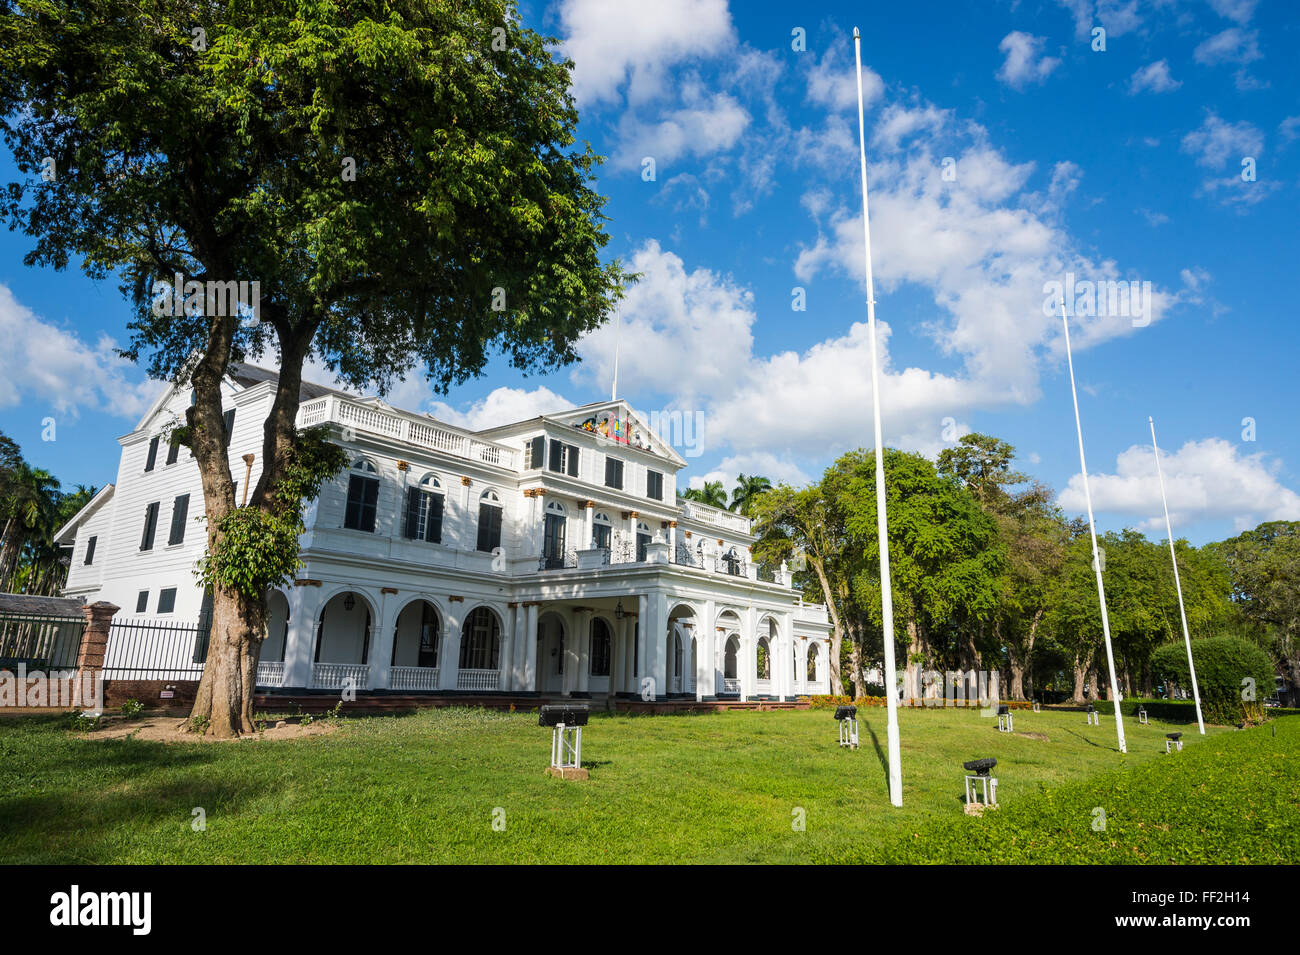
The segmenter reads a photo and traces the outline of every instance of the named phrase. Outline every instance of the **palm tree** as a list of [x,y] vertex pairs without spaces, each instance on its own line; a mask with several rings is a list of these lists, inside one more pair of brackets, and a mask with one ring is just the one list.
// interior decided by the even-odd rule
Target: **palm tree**
[[20,462],[11,472],[6,497],[0,504],[5,520],[3,540],[0,544],[0,590],[9,589],[18,569],[18,562],[29,540],[52,536],[58,509],[60,482],[47,471]]
[[712,507],[725,510],[727,506],[725,489],[721,481],[709,481],[704,484],[703,488],[690,488],[681,495],[685,499],[693,501]]
[[752,516],[752,506],[759,495],[769,492],[772,488],[771,482],[767,477],[739,473],[738,478],[738,484],[733,490],[729,510],[738,511],[745,516]]

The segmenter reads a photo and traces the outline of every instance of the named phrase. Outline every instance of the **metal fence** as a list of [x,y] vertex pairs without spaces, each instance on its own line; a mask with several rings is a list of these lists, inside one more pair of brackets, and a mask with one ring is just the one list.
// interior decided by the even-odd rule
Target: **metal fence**
[[197,680],[201,677],[208,650],[210,631],[210,618],[205,616],[193,624],[182,624],[172,621],[129,619],[114,622],[110,628],[103,670],[104,679],[135,680]]
[[21,664],[29,671],[50,671],[76,668],[83,634],[87,623],[84,616],[56,616],[29,614],[0,614],[0,670],[16,670]]

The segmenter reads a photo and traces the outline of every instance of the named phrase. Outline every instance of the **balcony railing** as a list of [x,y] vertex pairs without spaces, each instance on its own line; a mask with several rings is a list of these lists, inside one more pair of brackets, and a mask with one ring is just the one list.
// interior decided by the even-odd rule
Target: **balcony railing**
[[727,694],[739,694],[741,687],[739,678],[727,678],[723,677],[723,692]]
[[464,690],[495,690],[499,688],[500,671],[495,669],[463,669],[458,672],[457,683],[457,688]]
[[256,680],[257,686],[262,687],[277,688],[283,685],[284,673],[284,662],[267,662],[259,661],[257,669]]
[[370,402],[348,398],[340,395],[330,395],[304,403],[299,410],[297,426],[305,428],[326,424],[336,424],[346,429],[390,438],[403,443],[517,471],[521,463],[521,454],[517,449],[478,438],[468,432],[409,413],[380,407]]
[[369,685],[369,665],[361,664],[314,663],[312,670],[312,687],[322,689],[341,689],[349,686],[356,689],[367,689]]
[[439,689],[440,668],[435,667],[395,666],[390,669],[390,688],[394,690],[405,690],[430,691]]
[[731,512],[681,498],[678,502],[683,516],[714,526],[724,529],[749,534],[751,530],[751,523],[749,519]]

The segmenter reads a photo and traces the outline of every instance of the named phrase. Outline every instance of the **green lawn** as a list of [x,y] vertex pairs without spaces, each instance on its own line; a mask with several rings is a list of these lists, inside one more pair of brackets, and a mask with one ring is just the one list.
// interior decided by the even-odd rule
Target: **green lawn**
[[[861,750],[840,750],[830,711],[740,712],[698,716],[594,717],[584,736],[585,783],[547,778],[550,735],[531,714],[456,709],[348,720],[332,735],[287,742],[251,741],[181,744],[89,740],[50,717],[0,721],[0,862],[130,863],[297,862],[707,862],[1099,860],[1114,861],[1297,861],[1299,718],[1244,732],[1212,728],[1204,739],[1191,728],[1183,754],[1163,755],[1164,724],[1128,722],[1129,754],[1116,753],[1113,723],[1087,727],[1081,713],[1016,712],[1017,735],[1001,734],[974,710],[901,711],[905,808],[888,806],[884,770],[872,738],[884,745],[884,710],[864,710]],[[1001,810],[978,820],[962,815],[962,760],[996,755]],[[1194,779],[1191,770],[1212,765],[1276,814],[1274,830]],[[1158,829],[1138,856],[1127,850],[1142,833],[1144,813]],[[1213,799],[1194,814],[1195,825],[1177,825],[1180,806]],[[1092,809],[1107,808],[1107,832],[1092,832]],[[195,806],[206,811],[206,832],[190,827]],[[1120,846],[1099,855],[1088,839]],[[492,828],[496,810],[504,811],[504,832]],[[806,831],[794,831],[798,809],[806,819]],[[1261,835],[1238,846],[1254,826]]]

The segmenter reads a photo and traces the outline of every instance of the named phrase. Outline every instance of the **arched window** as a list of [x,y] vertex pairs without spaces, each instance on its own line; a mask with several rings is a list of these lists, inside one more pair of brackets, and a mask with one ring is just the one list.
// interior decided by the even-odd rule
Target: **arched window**
[[430,602],[422,600],[407,605],[401,612],[395,626],[391,665],[404,665],[435,669],[438,665],[441,630],[441,622],[436,607]]
[[427,474],[418,485],[407,489],[403,535],[408,539],[437,543],[441,542],[445,497],[440,481],[435,474]]
[[739,645],[735,635],[731,635],[726,642],[724,653],[724,677],[730,679],[735,679],[737,676],[737,658]]
[[596,513],[593,517],[593,528],[592,547],[597,548],[610,549],[612,542],[612,523],[606,513]]
[[463,629],[459,665],[461,670],[494,670],[498,668],[500,638],[500,624],[496,614],[486,607],[478,607],[470,614]]
[[636,543],[637,562],[643,562],[647,560],[647,552],[649,543],[652,541],[652,536],[649,526],[644,522],[638,522],[637,526]]
[[349,480],[344,522],[345,528],[370,532],[375,530],[379,484],[379,473],[375,464],[365,457],[357,457],[352,463]]
[[612,635],[608,625],[602,618],[596,618],[592,621],[591,644],[589,659],[589,672],[591,676],[606,677],[610,676],[610,668],[612,641]]
[[501,544],[501,531],[503,511],[499,496],[495,490],[489,488],[481,494],[479,504],[479,515],[477,549],[482,552],[493,553]]
[[543,539],[543,566],[547,568],[563,568],[565,559],[567,518],[564,504],[553,500],[547,506],[544,518]]
[[756,650],[756,678],[762,680],[771,680],[771,660],[770,647],[766,637],[762,637],[757,641]]
[[807,681],[817,681],[817,666],[819,649],[817,644],[811,644],[808,649],[806,676]]

